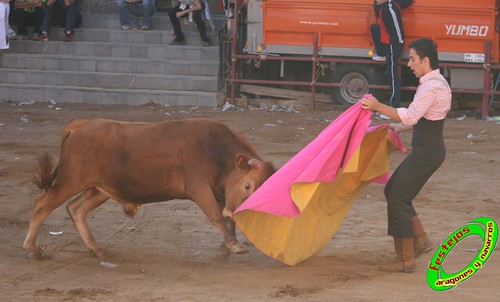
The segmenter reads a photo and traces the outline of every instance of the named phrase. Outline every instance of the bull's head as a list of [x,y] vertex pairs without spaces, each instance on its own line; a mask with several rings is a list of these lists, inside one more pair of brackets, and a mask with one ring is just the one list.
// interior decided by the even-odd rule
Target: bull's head
[[275,169],[271,163],[262,161],[255,158],[250,158],[242,154],[237,154],[235,158],[235,166],[230,173],[225,183],[225,198],[226,204],[223,210],[223,217],[231,217],[233,212],[265,181],[274,173]]

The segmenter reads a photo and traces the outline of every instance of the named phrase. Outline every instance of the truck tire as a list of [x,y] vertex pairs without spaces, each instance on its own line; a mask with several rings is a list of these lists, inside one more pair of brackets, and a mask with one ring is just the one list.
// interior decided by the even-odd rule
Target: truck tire
[[[346,63],[337,65],[334,70],[333,68],[331,79],[333,83],[365,85],[371,84],[372,85],[379,85],[384,83],[385,77],[383,70],[383,68],[376,68],[367,64],[344,64]],[[374,89],[354,87],[333,87],[331,93],[332,101],[341,105],[351,106],[357,103],[364,94],[370,93],[378,97],[379,97],[382,91],[379,89]]]

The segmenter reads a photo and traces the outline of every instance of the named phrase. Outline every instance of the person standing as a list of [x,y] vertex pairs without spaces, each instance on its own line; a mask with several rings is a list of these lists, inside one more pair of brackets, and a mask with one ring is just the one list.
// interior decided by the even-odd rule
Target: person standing
[[413,129],[412,144],[413,150],[396,169],[385,187],[384,191],[387,201],[388,225],[388,234],[394,237],[394,246],[397,257],[394,261],[380,268],[385,271],[396,272],[414,272],[416,268],[415,258],[421,254],[431,250],[431,244],[417,215],[412,202],[432,174],[438,169],[445,159],[446,151],[443,136],[443,129],[446,116],[450,109],[452,96],[450,88],[446,80],[439,71],[438,63],[437,47],[432,40],[424,38],[410,43],[409,59],[408,66],[419,80],[419,84],[412,102],[408,108],[394,108],[379,102],[374,96],[361,99],[362,108],[377,111],[401,123],[389,125],[397,132]]
[[40,29],[41,32],[37,39],[39,41],[48,41],[48,36],[53,20],[60,26],[64,28],[65,35],[64,42],[71,42],[74,35],[74,29],[80,27],[82,22],[82,18],[79,0],[47,0],[42,22]]
[[[401,9],[406,8],[412,4],[414,0],[375,0],[374,5],[375,15],[379,18],[380,22],[379,33],[372,25],[371,29],[375,45],[383,44],[377,48],[378,56],[385,56],[386,66],[391,92],[389,100],[389,105],[395,108],[400,107],[401,95],[401,79],[399,61],[403,52],[404,38],[404,31],[401,12]],[[374,57],[374,59],[380,60],[380,58]]]
[[3,50],[8,49],[9,49],[9,16],[10,8],[9,1],[11,0],[0,0],[0,55]]
[[196,25],[200,35],[202,42],[202,46],[205,47],[211,46],[211,41],[208,37],[206,31],[206,27],[204,22],[202,18],[202,14],[204,9],[204,1],[203,3],[199,0],[179,0],[179,4],[171,9],[168,12],[171,23],[173,27],[176,38],[168,44],[173,45],[185,45],[186,43],[185,38],[181,30],[180,18],[188,17],[189,13],[192,13],[193,19]]
[[151,30],[152,28],[151,20],[150,19],[156,11],[155,0],[116,0],[117,5],[119,10],[119,16],[122,30],[130,30],[138,28],[134,17],[142,17],[142,30]]

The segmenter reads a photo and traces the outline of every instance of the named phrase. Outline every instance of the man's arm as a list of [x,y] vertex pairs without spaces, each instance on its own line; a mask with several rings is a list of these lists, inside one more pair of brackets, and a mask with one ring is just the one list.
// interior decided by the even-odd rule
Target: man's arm
[[363,105],[361,105],[363,109],[366,109],[379,112],[380,113],[387,116],[393,120],[398,122],[402,121],[397,111],[397,109],[382,103],[378,101],[375,97],[371,96],[367,97],[363,97],[359,102]]
[[198,11],[202,10],[202,6],[200,2],[200,0],[195,0],[193,6],[187,9],[176,13],[176,17],[178,18],[182,17],[182,16],[190,13],[191,12]]
[[413,129],[413,126],[409,125],[404,125],[401,123],[392,123],[388,125],[390,126],[388,127],[392,128],[395,132],[395,133],[399,133],[411,130]]

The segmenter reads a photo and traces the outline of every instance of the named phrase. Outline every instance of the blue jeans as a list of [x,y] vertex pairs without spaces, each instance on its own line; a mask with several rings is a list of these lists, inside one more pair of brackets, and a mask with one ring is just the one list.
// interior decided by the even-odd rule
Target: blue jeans
[[82,21],[81,15],[79,11],[79,0],[74,0],[73,4],[69,6],[65,6],[64,0],[56,0],[56,2],[50,6],[46,6],[41,26],[40,27],[40,31],[44,31],[48,33],[49,32],[54,16],[57,19],[61,19],[61,17],[64,17],[64,23],[62,25],[60,20],[56,20],[62,28],[64,24],[65,31],[74,34],[74,29],[80,26]]
[[128,3],[123,0],[116,0],[117,5],[119,9],[119,14],[120,22],[122,26],[135,26],[136,22],[134,16],[138,17],[143,16],[142,25],[147,27],[151,29],[151,23],[150,18],[156,11],[155,0],[143,0],[142,3]]

